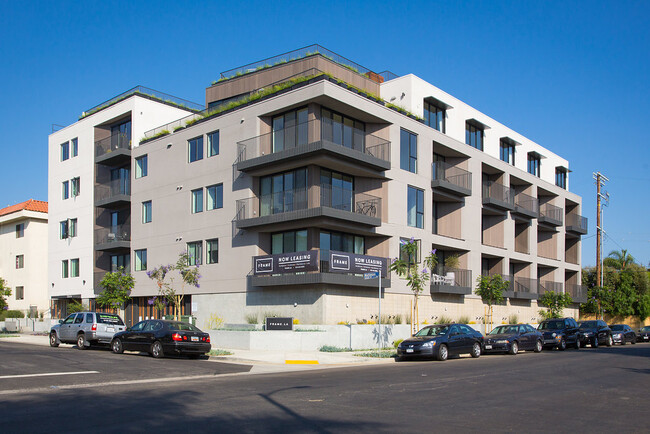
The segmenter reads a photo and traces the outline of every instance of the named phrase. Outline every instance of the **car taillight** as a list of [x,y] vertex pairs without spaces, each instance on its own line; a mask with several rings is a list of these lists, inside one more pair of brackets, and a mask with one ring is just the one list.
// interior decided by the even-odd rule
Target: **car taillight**
[[183,335],[183,340],[186,341],[187,340],[187,336],[185,335]]
[[91,329],[92,331],[96,331],[97,329],[97,325],[96,323],[92,325]]
[[210,338],[208,335],[205,339],[205,342],[210,343]]
[[175,341],[179,341],[183,340],[183,337],[178,333],[173,333],[172,336],[172,340]]

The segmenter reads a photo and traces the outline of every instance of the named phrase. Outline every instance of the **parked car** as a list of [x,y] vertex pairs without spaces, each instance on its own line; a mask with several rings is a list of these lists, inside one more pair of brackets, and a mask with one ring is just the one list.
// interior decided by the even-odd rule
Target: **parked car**
[[476,358],[480,357],[484,339],[481,333],[464,324],[437,324],[439,325],[426,326],[416,333],[413,337],[406,339],[400,343],[397,349],[398,358],[403,359],[413,357],[432,357],[441,361],[447,360],[450,355],[456,355],[469,353],[472,357]]
[[154,358],[160,358],[168,354],[186,354],[193,358],[197,358],[201,355],[208,353],[211,349],[210,336],[194,326],[185,322],[153,319],[142,321],[122,332],[116,334],[112,339],[111,348],[114,353],[121,354],[124,350],[143,351],[149,352]]
[[544,349],[557,348],[562,351],[566,349],[568,345],[570,345],[579,350],[581,343],[579,337],[579,330],[578,325],[573,318],[555,318],[545,320],[540,323],[537,329],[543,334],[544,342]]
[[536,352],[541,352],[543,347],[543,334],[527,324],[519,324],[515,325],[501,325],[496,327],[485,337],[484,346],[484,352],[506,352],[515,356],[521,350],[532,350]]
[[625,324],[617,324],[609,326],[612,330],[614,343],[619,343],[624,346],[627,342],[631,342],[632,344],[636,344],[637,338],[636,334],[631,328],[631,327]]
[[121,317],[116,314],[97,312],[81,312],[69,314],[69,316],[52,327],[50,331],[50,346],[54,347],[58,347],[60,343],[65,343],[76,344],[79,349],[88,349],[91,345],[102,344],[108,344],[112,341],[113,335],[126,329],[126,327]]
[[579,335],[582,346],[589,344],[593,348],[597,348],[599,344],[603,344],[609,347],[613,345],[612,329],[602,320],[589,320],[579,322]]
[[650,342],[650,326],[645,326],[638,330],[637,335],[637,342]]

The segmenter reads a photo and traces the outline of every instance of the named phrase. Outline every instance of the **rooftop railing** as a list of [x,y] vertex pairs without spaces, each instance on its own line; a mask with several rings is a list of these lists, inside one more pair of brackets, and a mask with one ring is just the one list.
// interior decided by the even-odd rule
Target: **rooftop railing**
[[521,208],[532,213],[539,213],[539,204],[538,199],[525,193],[516,193],[515,195],[514,202],[516,207]]
[[126,134],[118,133],[105,138],[95,142],[95,156],[99,157],[111,152],[118,150],[118,149],[131,150],[131,137]]
[[442,180],[465,189],[471,189],[471,183],[472,177],[470,172],[442,161],[437,161],[432,164],[432,178],[435,180]]
[[492,199],[507,203],[508,204],[514,206],[514,190],[506,186],[496,182],[490,181],[485,181],[483,184],[483,199]]

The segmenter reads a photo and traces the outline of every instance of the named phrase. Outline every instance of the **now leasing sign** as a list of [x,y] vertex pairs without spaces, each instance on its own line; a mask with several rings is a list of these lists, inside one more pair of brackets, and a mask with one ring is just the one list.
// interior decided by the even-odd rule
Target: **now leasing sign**
[[357,274],[361,274],[377,272],[381,273],[382,279],[387,276],[387,258],[371,256],[335,251],[330,251],[330,258],[329,271],[332,272]]
[[259,256],[254,257],[254,275],[279,274],[300,272],[313,271],[318,271],[318,251],[314,250],[282,254]]

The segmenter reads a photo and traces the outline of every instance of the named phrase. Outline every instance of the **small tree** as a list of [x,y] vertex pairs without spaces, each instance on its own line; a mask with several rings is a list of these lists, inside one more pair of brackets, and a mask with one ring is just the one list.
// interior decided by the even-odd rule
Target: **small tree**
[[5,298],[11,296],[12,293],[11,290],[4,279],[0,277],[0,310],[8,310],[8,304]]
[[[199,281],[200,277],[198,264],[192,264],[192,259],[189,252],[185,251],[180,253],[176,264],[162,265],[146,273],[148,277],[157,282],[159,294],[152,302],[158,310],[162,310],[170,303],[173,307],[174,317],[177,321],[181,313],[181,307],[185,293],[185,286],[190,285],[199,288],[200,286]],[[181,285],[180,291],[177,291],[174,286],[174,276],[169,278],[169,283],[165,281],[167,275],[173,272],[177,272],[180,277]]]
[[485,324],[489,324],[491,330],[493,323],[492,319],[493,315],[493,305],[501,303],[503,300],[503,294],[507,289],[509,285],[509,282],[504,280],[501,275],[497,274],[492,276],[486,276],[482,275],[477,278],[477,284],[476,294],[480,296],[483,302],[488,305],[488,322]]
[[74,313],[81,312],[88,310],[86,306],[81,303],[83,302],[77,301],[71,301],[68,305],[68,314]]
[[120,267],[118,271],[106,273],[99,285],[105,289],[96,299],[97,305],[104,307],[109,307],[115,309],[122,309],[126,301],[130,299],[129,295],[134,286],[135,280],[131,274],[124,272],[124,268]]
[[549,291],[544,293],[539,300],[540,304],[546,306],[547,310],[540,310],[539,313],[544,319],[557,318],[562,317],[563,313],[563,309],[572,303],[572,299],[570,295],[566,293],[557,293],[553,291]]
[[432,250],[425,258],[421,265],[422,269],[420,272],[420,265],[417,261],[418,247],[417,242],[412,238],[409,240],[400,240],[400,247],[401,257],[393,259],[389,267],[391,271],[395,271],[400,277],[405,277],[408,285],[413,293],[414,297],[414,304],[413,309],[415,321],[413,323],[419,330],[418,301],[419,295],[423,290],[426,283],[430,278],[431,271],[437,264],[436,249]]

